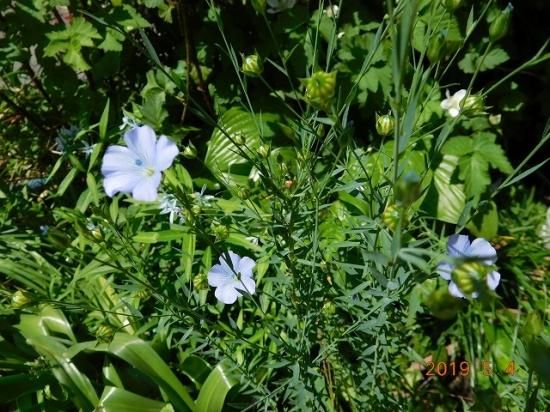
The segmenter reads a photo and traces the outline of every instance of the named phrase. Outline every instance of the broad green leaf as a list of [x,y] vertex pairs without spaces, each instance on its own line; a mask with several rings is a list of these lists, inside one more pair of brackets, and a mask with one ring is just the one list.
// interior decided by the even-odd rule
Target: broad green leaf
[[459,161],[459,170],[460,168],[459,176],[464,182],[465,193],[469,196],[481,195],[491,182],[488,171],[489,165],[485,157],[480,152],[475,152],[470,156],[462,157]]
[[503,173],[509,174],[513,172],[513,168],[506,156],[501,146],[495,143],[496,136],[490,133],[477,133],[474,137],[474,150],[483,155],[492,166],[498,169]]
[[476,237],[481,237],[488,240],[494,239],[498,232],[498,216],[497,207],[495,203],[491,201],[485,207],[481,207],[475,215],[466,226]]
[[136,337],[122,333],[117,333],[110,344],[100,344],[92,350],[110,353],[122,359],[146,375],[162,388],[163,391],[174,406],[175,410],[182,411],[190,411],[194,410],[194,403],[187,390],[173,373],[170,368],[148,343]]
[[106,412],[161,412],[166,405],[167,404],[144,397],[117,387],[110,386],[106,386],[95,410],[100,410]]
[[218,364],[208,376],[201,389],[198,397],[196,401],[195,412],[222,412],[226,396],[232,387],[238,383],[238,380],[235,378],[234,373],[226,363],[222,361]]
[[456,224],[461,217],[465,204],[465,197],[463,184],[452,183],[452,177],[457,167],[458,161],[458,157],[450,155],[444,155],[442,160],[433,174],[433,179],[422,205],[421,208],[439,220],[450,223]]
[[[255,116],[239,108],[235,107],[225,112],[219,120],[219,127],[215,129],[208,144],[208,149],[205,158],[205,164],[220,181],[231,186],[236,183],[243,185],[247,183],[252,164],[249,159],[256,156],[255,151],[262,141],[269,141],[275,134],[274,127],[279,118],[276,114],[262,113]],[[236,138],[245,140],[243,147],[238,147],[233,143]]]

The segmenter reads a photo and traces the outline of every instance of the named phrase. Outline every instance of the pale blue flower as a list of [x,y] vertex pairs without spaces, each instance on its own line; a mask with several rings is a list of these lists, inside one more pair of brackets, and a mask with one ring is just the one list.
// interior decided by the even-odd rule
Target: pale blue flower
[[119,130],[124,130],[130,128],[130,129],[134,128],[139,127],[139,124],[133,119],[126,116],[123,116],[122,123],[119,128]]
[[[497,261],[497,257],[496,250],[492,247],[488,241],[482,238],[476,238],[471,244],[467,235],[453,235],[449,237],[447,245],[447,255],[456,261],[463,260],[472,260],[472,258],[477,258],[476,260],[484,265],[491,266]],[[454,296],[460,298],[466,297],[459,289],[457,285],[451,280],[451,275],[456,266],[455,262],[445,262],[439,264],[437,270],[438,274],[444,279],[449,281],[449,293]],[[490,290],[495,290],[499,284],[501,276],[499,272],[495,271],[491,271],[488,275],[486,281]],[[476,292],[472,293],[472,298],[477,298],[479,294]]]
[[107,195],[111,197],[119,192],[126,193],[131,193],[134,199],[142,201],[154,201],[157,197],[157,192],[161,179],[161,172],[170,167],[178,152],[177,145],[165,136],[161,136],[157,141],[156,134],[150,126],[140,126],[129,131],[123,136],[128,147],[115,145],[108,148],[103,159],[101,170],[104,177],[103,185]]
[[[241,292],[245,292],[251,295],[255,293],[255,282],[252,277],[253,275],[252,271],[256,264],[254,260],[249,257],[240,257],[231,251],[219,257],[219,263],[213,266],[208,273],[208,284],[213,287],[216,287],[215,295],[217,299],[225,304],[231,304],[235,302],[238,297],[242,296]],[[226,262],[227,254],[231,262]]]

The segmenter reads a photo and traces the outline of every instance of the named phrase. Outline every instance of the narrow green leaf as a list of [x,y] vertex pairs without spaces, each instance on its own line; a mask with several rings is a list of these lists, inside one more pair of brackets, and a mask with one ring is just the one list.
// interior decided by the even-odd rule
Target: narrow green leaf
[[109,119],[110,99],[108,99],[100,119],[99,126],[99,137],[101,141],[104,141],[106,136],[107,128]]

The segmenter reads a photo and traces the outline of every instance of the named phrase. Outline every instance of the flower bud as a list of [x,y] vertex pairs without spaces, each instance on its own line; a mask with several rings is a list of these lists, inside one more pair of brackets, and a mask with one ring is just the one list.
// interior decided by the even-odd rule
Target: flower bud
[[428,47],[426,51],[426,54],[431,63],[436,63],[442,59],[445,55],[445,37],[441,31],[432,36],[428,44]]
[[192,159],[196,158],[197,154],[197,150],[195,146],[191,143],[190,143],[184,148],[183,155],[184,157],[188,159]]
[[420,176],[413,172],[409,172],[398,180],[394,188],[394,193],[396,201],[407,207],[417,200],[420,194],[420,183],[421,181]]
[[454,269],[451,276],[452,280],[456,283],[461,292],[467,296],[471,296],[475,292],[479,292],[484,280],[488,274],[490,267],[479,262],[465,262]]
[[240,132],[236,132],[233,136],[232,134],[232,138],[235,144],[240,146],[245,144],[246,140],[244,135]]
[[217,240],[220,241],[226,240],[229,236],[229,230],[227,226],[213,222],[211,226],[211,228]]
[[500,39],[505,36],[508,30],[511,18],[511,14],[513,7],[510,2],[507,7],[503,10],[498,13],[491,23],[489,29],[489,37],[492,42],[494,42]]
[[265,13],[266,7],[266,0],[251,0],[251,4],[254,9],[256,12],[261,14]]
[[484,100],[482,96],[478,94],[467,95],[462,104],[462,109],[470,114],[478,114],[483,113],[485,107],[484,104]]
[[497,114],[495,115],[489,115],[488,119],[490,124],[493,126],[498,126],[501,122],[502,116],[501,114]]
[[303,81],[306,87],[305,96],[306,100],[312,105],[324,110],[327,110],[335,93],[336,81],[336,72],[332,72],[328,73],[323,71],[318,71],[309,78]]
[[394,129],[395,121],[393,117],[389,114],[380,116],[376,113],[376,129],[379,135],[383,136],[387,136],[391,134]]
[[385,210],[382,215],[382,221],[391,231],[395,231],[399,222],[400,218],[404,215],[402,208],[395,204],[389,204]]
[[252,54],[254,55],[249,55],[243,58],[242,66],[241,69],[244,74],[251,77],[258,77],[263,71],[263,64],[261,58],[256,54]]
[[322,311],[323,315],[329,317],[335,314],[336,312],[336,307],[333,302],[328,301],[323,304]]
[[32,302],[32,297],[26,292],[19,290],[12,295],[11,304],[12,307],[17,309],[22,308],[28,305]]
[[449,11],[453,11],[460,7],[462,0],[442,0],[443,4]]
[[103,324],[98,327],[98,328],[95,335],[97,340],[100,342],[106,343],[110,343],[112,340],[115,332],[114,328],[107,324]]
[[195,215],[199,215],[202,211],[202,207],[200,205],[196,204],[194,204],[191,208],[192,213]]
[[257,150],[257,152],[258,156],[262,158],[266,158],[268,157],[270,153],[270,149],[268,145],[266,144],[262,144],[264,145],[259,146]]
[[200,272],[200,273],[196,275],[193,279],[193,285],[195,289],[199,291],[202,290],[207,290],[208,288],[208,281],[207,274]]

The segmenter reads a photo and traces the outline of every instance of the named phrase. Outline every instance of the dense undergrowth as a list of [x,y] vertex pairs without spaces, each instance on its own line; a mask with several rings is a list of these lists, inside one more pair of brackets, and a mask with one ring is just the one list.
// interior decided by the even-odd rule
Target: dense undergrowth
[[0,13],[0,409],[16,411],[165,411],[299,410],[358,411],[405,410],[540,411],[549,409],[550,337],[548,304],[550,229],[547,175],[549,48],[547,26],[530,21],[529,39],[525,31],[526,16],[544,12],[544,1],[528,5],[460,0],[343,1],[338,3],[292,0],[198,1],[144,0],[121,1],[3,0]]

